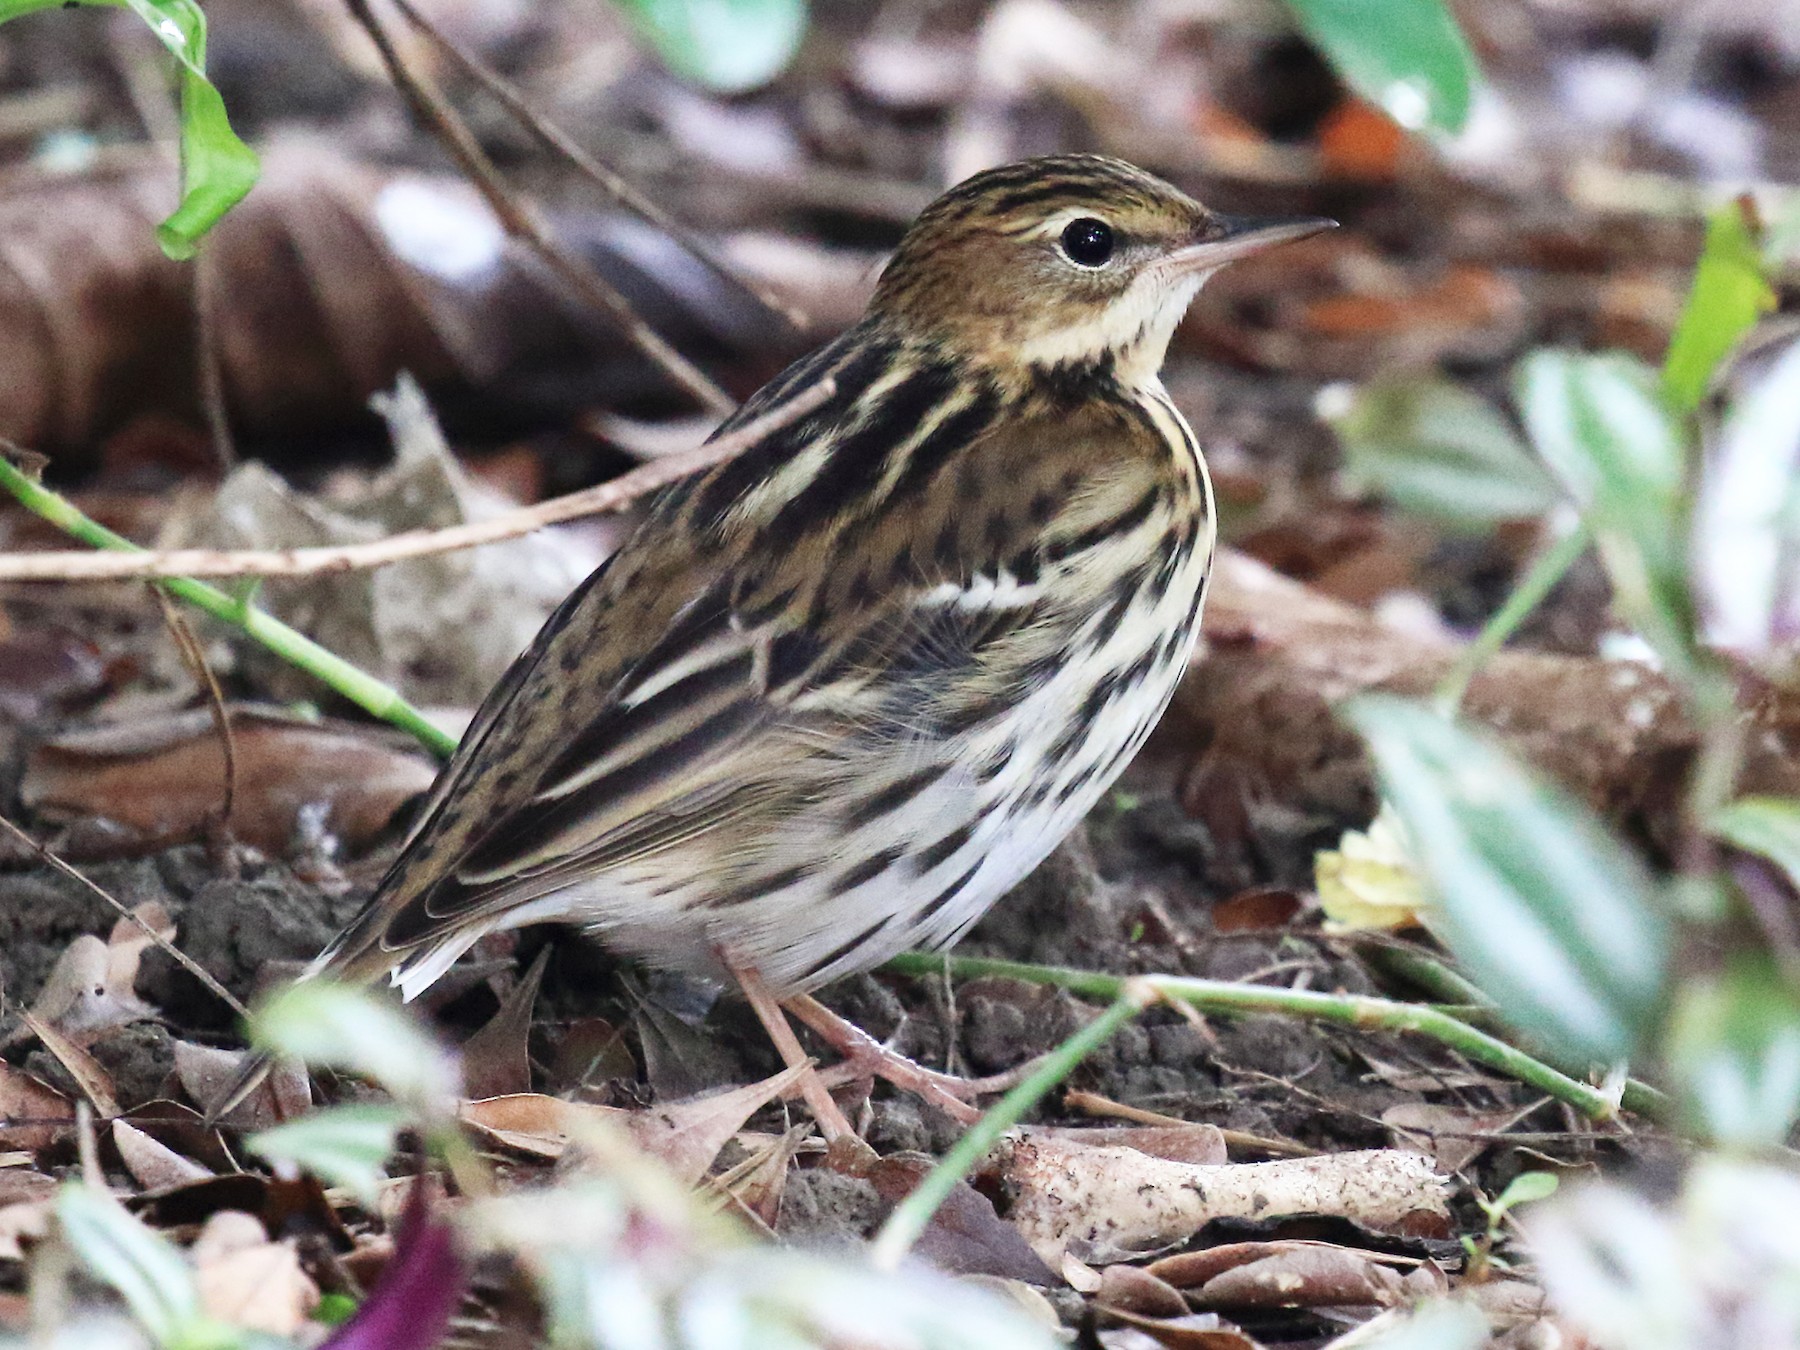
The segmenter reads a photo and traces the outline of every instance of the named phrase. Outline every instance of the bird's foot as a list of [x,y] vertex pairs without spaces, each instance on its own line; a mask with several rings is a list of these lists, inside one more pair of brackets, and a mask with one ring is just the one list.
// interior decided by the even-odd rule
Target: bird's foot
[[826,1071],[826,1078],[849,1082],[876,1076],[932,1105],[964,1125],[972,1124],[982,1114],[974,1104],[982,1096],[1005,1092],[1036,1068],[1036,1059],[1002,1074],[972,1079],[928,1069],[886,1045],[808,995],[798,995],[783,1001],[781,1006],[843,1056],[844,1063]]

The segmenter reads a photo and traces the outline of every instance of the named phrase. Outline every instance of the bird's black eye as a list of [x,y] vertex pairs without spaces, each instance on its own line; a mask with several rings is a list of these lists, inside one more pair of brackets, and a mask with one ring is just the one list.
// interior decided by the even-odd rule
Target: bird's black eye
[[1109,261],[1114,253],[1115,241],[1112,229],[1100,219],[1080,218],[1068,223],[1061,235],[1061,247],[1071,261],[1083,267],[1097,268]]

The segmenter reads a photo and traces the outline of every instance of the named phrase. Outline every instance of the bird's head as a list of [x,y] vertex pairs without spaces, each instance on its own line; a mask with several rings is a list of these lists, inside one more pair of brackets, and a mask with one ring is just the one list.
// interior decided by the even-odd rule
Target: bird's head
[[992,365],[1066,374],[1103,369],[1130,386],[1154,380],[1174,329],[1202,283],[1219,267],[1263,248],[1332,227],[1324,219],[1245,219],[1215,213],[1163,180],[1118,160],[1087,154],[1028,160],[979,173],[938,198],[915,222],[882,274],[871,308],[917,335]]

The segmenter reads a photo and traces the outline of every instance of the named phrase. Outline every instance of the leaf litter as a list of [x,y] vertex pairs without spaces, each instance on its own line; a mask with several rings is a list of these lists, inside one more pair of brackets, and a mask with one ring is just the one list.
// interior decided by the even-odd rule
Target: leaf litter
[[[1363,993],[1393,983],[1366,946],[1321,926],[1314,856],[1341,848],[1340,881],[1402,922],[1419,908],[1396,849],[1350,845],[1376,813],[1367,762],[1330,713],[1348,691],[1430,691],[1533,548],[1544,485],[1491,414],[1446,443],[1443,408],[1493,407],[1507,356],[1547,337],[1658,354],[1677,320],[1696,229],[1624,188],[1671,193],[1722,164],[1748,124],[1760,168],[1800,162],[1754,100],[1718,99],[1711,145],[1679,147],[1647,116],[1596,152],[1567,90],[1598,75],[1526,22],[1480,34],[1508,150],[1473,141],[1436,154],[1334,81],[1309,53],[1229,18],[1151,16],[1135,29],[1046,0],[969,7],[917,34],[820,14],[845,55],[768,92],[717,104],[636,56],[621,32],[545,5],[535,40],[571,61],[509,71],[560,113],[595,120],[679,214],[707,222],[832,326],[857,312],[872,264],[937,172],[1063,142],[1064,123],[1257,209],[1330,209],[1358,219],[1267,271],[1221,275],[1179,337],[1168,384],[1208,434],[1230,539],[1212,597],[1211,654],[1132,777],[1055,862],[979,926],[964,951],[1124,972],[1154,970]],[[221,233],[214,309],[230,419],[252,463],[220,479],[197,399],[171,364],[192,350],[185,278],[146,248],[163,164],[32,180],[0,200],[16,248],[39,262],[40,288],[7,295],[18,344],[0,423],[61,454],[90,508],[136,536],[282,548],[429,527],[491,508],[466,466],[509,456],[508,481],[542,493],[615,474],[678,415],[616,340],[543,289],[459,182],[378,168],[367,125],[273,147],[267,183]],[[1468,1184],[1496,1192],[1540,1145],[1577,1169],[1659,1147],[1601,1127],[1582,1137],[1520,1087],[1399,1036],[1254,1018],[1190,1021],[1156,1008],[1078,1070],[1070,1098],[1190,1121],[1072,1136],[1035,1123],[953,1196],[920,1248],[945,1269],[1042,1282],[1061,1314],[1110,1347],[1315,1344],[1358,1319],[1391,1327],[1446,1289],[1526,1328],[1545,1316],[1530,1281],[1463,1279],[1455,1252],[1394,1251],[1365,1231],[1336,1229],[1328,1241],[1241,1233],[1267,1216],[1139,1203],[1129,1177],[1159,1200],[1288,1177],[1302,1209],[1446,1223],[1438,1172],[1458,1172],[1450,1223],[1469,1227]],[[220,797],[221,754],[142,605],[4,593],[0,614],[0,786],[137,905],[240,994],[298,969],[375,881],[430,768],[361,725],[276,710],[318,694],[254,652],[211,639],[229,690],[241,769],[227,851],[198,833]],[[401,1205],[431,1193],[434,1215],[487,1204],[392,1176],[373,1211],[349,1189],[241,1174],[199,1118],[237,1066],[230,1017],[162,954],[128,950],[111,917],[10,853],[0,869],[0,968],[14,1036],[0,1065],[0,1253],[45,1240],[50,1186],[76,1156],[75,1100],[101,1108],[99,1164],[158,1226],[178,1225],[198,1277],[245,1262],[207,1313],[286,1333],[333,1268],[269,1218],[309,1214],[348,1270],[392,1269],[404,1293],[371,1293],[361,1336],[434,1335],[438,1314],[406,1327],[421,1288],[461,1289],[441,1224],[401,1221]],[[879,1165],[830,1157],[807,1135],[741,1008],[659,988],[623,995],[616,963],[583,944],[522,934],[433,1007],[470,1075],[461,1113],[536,1229],[507,1248],[558,1261],[576,1200],[551,1184],[605,1182],[588,1128],[609,1120],[779,1233],[803,1212],[842,1241],[862,1240],[955,1135],[927,1109],[877,1093],[858,1104]],[[270,585],[262,600],[419,698],[465,710],[613,535],[587,527],[403,570]],[[1608,818],[1653,841],[1671,835],[1670,764],[1695,741],[1666,679],[1599,658],[1605,611],[1571,590],[1472,683],[1467,710]],[[1051,1047],[1096,1012],[1087,999],[1006,981],[850,980],[832,1001],[927,1064],[997,1072]],[[566,192],[554,214],[745,392],[791,355],[752,309]],[[314,1097],[374,1104],[364,1084],[287,1069],[228,1122],[234,1133],[310,1118]],[[362,404],[406,366],[432,390],[456,457],[402,395],[401,467],[371,474],[385,446]],[[1761,701],[1747,781],[1770,795],[1794,791],[1793,706],[1780,688]],[[1311,411],[1330,412],[1332,384],[1381,373],[1386,421],[1342,452]],[[643,91],[621,125],[545,72],[629,66]],[[1780,604],[1741,616],[1717,602],[1741,640],[1780,655]],[[447,17],[471,43],[517,44],[508,19]],[[1711,15],[1699,35],[1708,52],[1745,41],[1742,17]],[[1558,20],[1623,53],[1615,20],[1585,12]],[[1256,1161],[1255,1139],[1321,1150],[1302,1167]],[[7,548],[54,542],[0,513]],[[134,303],[77,306],[112,276]],[[1022,1149],[1061,1168],[1052,1186],[1015,1164]],[[1605,1230],[1583,1211],[1563,1229],[1592,1244]],[[1552,167],[1573,210],[1541,210]],[[718,1252],[699,1238],[672,1248],[694,1266]],[[513,1307],[478,1285],[465,1313]],[[436,218],[449,231],[422,251],[413,229]],[[92,232],[44,232],[78,207]],[[740,1278],[778,1283],[747,1257]]]

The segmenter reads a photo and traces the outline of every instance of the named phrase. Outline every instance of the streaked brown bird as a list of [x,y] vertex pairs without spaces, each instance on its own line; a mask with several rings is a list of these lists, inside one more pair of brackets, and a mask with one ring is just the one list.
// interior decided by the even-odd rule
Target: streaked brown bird
[[[739,427],[832,380],[831,397],[708,474],[664,492],[630,540],[566,600],[488,698],[375,896],[309,972],[354,981],[390,974],[407,998],[428,987],[484,933],[547,920],[578,923],[615,949],[659,966],[736,977],[790,1062],[802,1054],[777,1002],[885,1075],[948,1105],[947,1081],[885,1054],[805,995],[908,948],[951,944],[1081,820],[1142,744],[1167,703],[1195,645],[1216,527],[1200,447],[1157,375],[1173,330],[1205,278],[1229,261],[1331,223],[1231,219],[1125,162],[1086,155],[1028,160],[979,174],[937,199],[906,234],[858,325],[770,382],[724,428]],[[815,1076],[806,1097],[829,1133],[849,1128]]]

